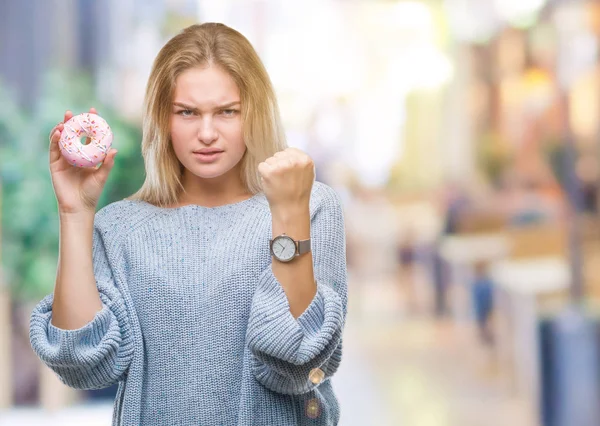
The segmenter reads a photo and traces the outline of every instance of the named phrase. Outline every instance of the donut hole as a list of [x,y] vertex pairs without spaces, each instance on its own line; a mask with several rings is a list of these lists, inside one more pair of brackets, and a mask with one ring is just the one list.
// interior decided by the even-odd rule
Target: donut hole
[[87,145],[92,142],[92,138],[88,136],[82,136],[80,139],[81,144],[83,145]]

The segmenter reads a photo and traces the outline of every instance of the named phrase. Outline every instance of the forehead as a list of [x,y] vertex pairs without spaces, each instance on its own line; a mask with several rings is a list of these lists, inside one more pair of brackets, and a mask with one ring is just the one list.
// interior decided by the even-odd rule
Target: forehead
[[174,98],[174,102],[178,102],[191,103],[197,106],[212,106],[220,104],[239,100],[239,90],[235,82],[228,73],[213,65],[209,67],[198,67],[187,69],[178,76],[175,83]]

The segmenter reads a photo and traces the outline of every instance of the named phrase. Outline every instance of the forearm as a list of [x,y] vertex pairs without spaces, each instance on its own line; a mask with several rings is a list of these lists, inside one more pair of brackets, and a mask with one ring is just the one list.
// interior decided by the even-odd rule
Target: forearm
[[[346,316],[347,294],[347,278],[345,258],[345,232],[341,204],[338,196],[329,188],[317,182],[318,188],[311,193],[311,202],[295,202],[303,208],[274,209],[272,201],[270,205],[274,238],[285,232],[296,241],[311,237],[311,252],[300,256],[289,263],[281,263],[273,256],[272,265],[261,273],[251,309],[246,336],[248,346],[253,356],[252,369],[257,380],[268,389],[278,393],[294,395],[307,394],[333,375],[340,364],[342,349],[342,334]],[[295,205],[291,202],[285,205]]]
[[62,329],[70,330],[79,328],[90,322],[102,307],[102,302],[95,281],[93,266],[92,251],[94,213],[71,215],[60,215],[60,230],[59,257],[52,309],[52,325]]
[[[291,315],[297,319],[310,304],[316,294],[317,288],[314,277],[312,251],[298,257],[287,263],[272,258],[272,267],[273,273],[282,286],[289,302]],[[272,212],[272,237],[285,233],[295,240],[304,240],[310,238],[310,216],[309,205],[277,209]]]

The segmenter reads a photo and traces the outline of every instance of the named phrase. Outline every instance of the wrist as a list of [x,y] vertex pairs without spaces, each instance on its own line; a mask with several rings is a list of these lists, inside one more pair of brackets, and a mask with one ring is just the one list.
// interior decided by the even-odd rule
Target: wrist
[[59,210],[59,218],[61,223],[86,223],[93,222],[95,217],[95,211],[91,210],[87,210],[74,212],[65,212]]
[[286,221],[295,220],[301,217],[309,215],[309,203],[300,203],[298,204],[291,204],[275,206],[270,206],[271,214],[272,218],[281,221]]
[[275,237],[284,233],[296,240],[302,240],[310,238],[310,212],[308,206],[304,207],[289,207],[289,208],[272,211],[272,235]]

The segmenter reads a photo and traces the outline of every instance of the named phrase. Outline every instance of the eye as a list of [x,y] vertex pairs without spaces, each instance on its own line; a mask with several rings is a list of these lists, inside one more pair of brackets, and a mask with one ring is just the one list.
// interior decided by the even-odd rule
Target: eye
[[188,109],[184,109],[186,110],[181,110],[176,113],[184,117],[188,117],[192,115],[193,113],[193,111]]
[[235,109],[226,109],[221,111],[223,115],[224,115],[228,117],[233,116],[239,111]]

